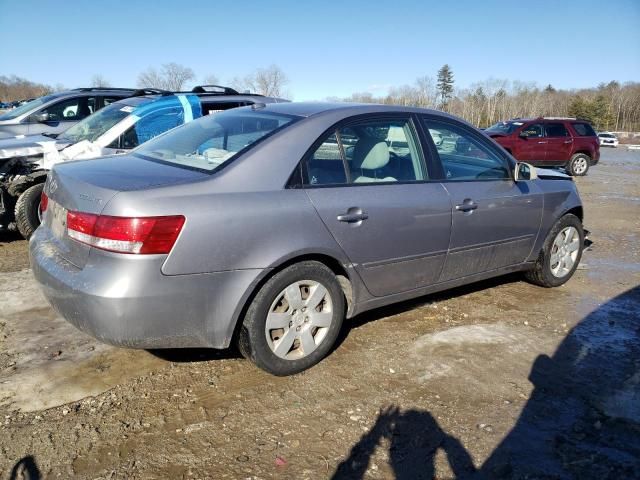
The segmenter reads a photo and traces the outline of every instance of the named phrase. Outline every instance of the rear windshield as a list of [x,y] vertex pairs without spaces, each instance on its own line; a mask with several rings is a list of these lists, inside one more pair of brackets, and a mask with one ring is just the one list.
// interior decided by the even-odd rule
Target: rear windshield
[[56,98],[56,95],[48,95],[35,99],[24,104],[1,115],[0,116],[0,121],[11,120],[16,118],[25,113],[27,113],[36,108],[44,104],[54,98]]
[[598,136],[604,138],[616,138],[615,135],[608,133],[599,133]]
[[589,124],[585,123],[572,123],[572,126],[576,132],[579,136],[596,136],[596,134],[592,127]]
[[146,158],[189,168],[194,168],[211,172],[230,160],[240,152],[257,143],[265,137],[293,122],[296,117],[266,112],[260,112],[247,109],[231,110],[204,117],[170,131],[149,141],[135,150],[135,154]]
[[102,135],[123,119],[129,115],[133,108],[117,104],[111,104],[84,119],[67,130],[57,138],[75,143],[85,140],[92,142]]
[[491,133],[499,133],[507,135],[510,134],[519,127],[523,125],[523,122],[517,122],[509,121],[507,122],[500,122],[493,125],[485,130],[486,132]]

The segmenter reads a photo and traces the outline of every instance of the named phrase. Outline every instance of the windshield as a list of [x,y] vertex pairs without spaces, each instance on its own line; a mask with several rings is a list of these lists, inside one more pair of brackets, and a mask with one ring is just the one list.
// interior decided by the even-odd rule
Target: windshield
[[44,96],[31,101],[12,110],[0,115],[0,121],[7,120],[11,120],[16,118],[23,114],[28,112],[44,104],[55,97],[55,95],[47,95],[49,96]]
[[294,117],[277,114],[241,109],[243,110],[231,110],[204,117],[198,120],[177,128],[146,143],[139,148],[135,150],[136,154],[149,158],[181,166],[195,168],[208,171],[212,171],[231,159],[239,152],[256,143],[266,136],[294,121]]
[[486,132],[495,133],[499,133],[507,135],[510,134],[519,127],[523,125],[523,122],[515,122],[509,121],[507,122],[499,122],[490,127],[485,130]]
[[75,143],[85,140],[92,142],[102,135],[123,119],[129,115],[133,108],[117,104],[112,104],[103,108],[74,125],[57,138]]

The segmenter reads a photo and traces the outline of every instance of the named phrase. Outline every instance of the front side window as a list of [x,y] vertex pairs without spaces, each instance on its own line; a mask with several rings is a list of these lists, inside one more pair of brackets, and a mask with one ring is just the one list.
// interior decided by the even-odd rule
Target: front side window
[[565,127],[563,123],[548,123],[545,127],[547,137],[565,137],[569,136],[568,132]]
[[447,180],[454,181],[485,180],[500,180],[511,179],[509,166],[507,161],[482,142],[466,129],[448,123],[425,119],[425,125],[435,144]]
[[88,116],[95,111],[95,97],[77,97],[58,102],[41,110],[39,113],[45,113],[49,115],[49,121],[62,121],[69,120],[74,121],[82,119]]
[[305,161],[305,184],[309,186],[354,183],[407,182],[424,180],[426,176],[421,157],[411,123],[407,120],[386,120],[353,124],[330,133]]
[[181,166],[213,171],[235,157],[237,153],[257,144],[263,138],[295,121],[296,117],[266,112],[233,109],[212,115],[208,115],[179,127],[146,143],[136,150],[135,154],[147,158]]
[[521,131],[520,135],[529,138],[542,138],[544,135],[543,126],[540,124],[533,124],[528,126],[527,126]]

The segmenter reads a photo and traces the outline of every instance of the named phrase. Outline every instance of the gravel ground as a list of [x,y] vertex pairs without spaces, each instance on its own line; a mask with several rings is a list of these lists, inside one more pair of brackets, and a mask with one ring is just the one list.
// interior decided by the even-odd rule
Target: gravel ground
[[640,479],[640,151],[602,150],[602,160],[587,177],[576,179],[587,210],[585,223],[595,244],[572,280],[559,289],[542,289],[526,283],[516,274],[363,314],[350,322],[334,353],[317,367],[294,377],[276,378],[259,371],[232,351],[187,350],[155,352],[125,350],[103,345],[72,328],[47,306],[28,270],[27,244],[14,237],[0,236],[0,478],[310,478],[424,479],[469,478],[543,478]]

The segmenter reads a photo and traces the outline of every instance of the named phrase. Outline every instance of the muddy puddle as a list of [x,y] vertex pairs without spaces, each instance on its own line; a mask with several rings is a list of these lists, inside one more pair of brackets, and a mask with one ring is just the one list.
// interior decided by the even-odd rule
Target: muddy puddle
[[[31,411],[41,410],[65,404],[102,393],[141,374],[163,366],[166,362],[144,351],[119,349],[105,345],[79,331],[56,314],[48,305],[38,288],[29,269],[16,272],[3,273],[0,278],[0,326],[3,338],[0,359],[0,405],[12,410]],[[131,365],[137,365],[134,371]]]

